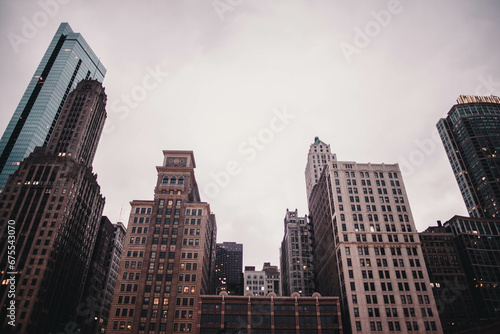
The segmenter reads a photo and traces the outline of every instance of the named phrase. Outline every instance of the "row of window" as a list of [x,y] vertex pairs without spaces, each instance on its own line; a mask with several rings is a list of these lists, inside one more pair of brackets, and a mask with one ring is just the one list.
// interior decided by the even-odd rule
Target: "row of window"
[[[369,247],[361,247],[357,246],[358,251],[358,255],[369,255]],[[417,248],[413,247],[409,247],[405,249],[407,249],[407,253],[409,256],[414,255],[418,255],[418,253]],[[402,255],[401,248],[399,247],[390,247],[391,253],[393,255]],[[376,255],[382,254],[380,255],[385,255],[385,248],[381,247],[376,247],[375,246],[374,251]],[[350,247],[345,247],[345,251],[346,255],[350,255],[351,253]]]
[[136,233],[140,234],[143,233],[147,234],[148,232],[148,227],[132,227],[132,229],[131,233]]
[[[394,304],[396,304],[395,300],[395,296],[393,294],[389,295],[383,295],[383,300],[385,305]],[[428,296],[429,295],[417,295],[418,299],[418,303],[421,305],[427,304],[428,305],[430,304],[430,300]],[[378,304],[378,299],[377,295],[367,295],[369,294],[365,295],[367,304]],[[352,296],[352,300],[353,304],[358,304],[358,302],[357,295],[353,294]],[[405,299],[401,298],[401,301],[405,300],[405,305],[408,301],[408,304],[413,304],[412,299],[407,299],[405,296]]]
[[[371,270],[362,270],[362,278],[365,279],[373,279],[373,271]],[[390,279],[390,272],[387,270],[379,270],[379,278],[382,279]],[[423,279],[423,272],[420,270],[412,270],[412,277],[415,279]],[[396,278],[399,279],[404,278],[402,279],[407,279],[407,276],[406,271],[402,270],[401,271],[397,270],[395,272],[396,274]],[[353,270],[349,270],[348,273],[349,278],[353,279],[354,275]],[[431,285],[432,287],[432,282]]]
[[144,223],[149,224],[150,220],[150,218],[148,217],[134,217],[133,222],[136,223],[140,223],[140,224]]
[[178,179],[176,176],[168,177],[170,176],[164,176],[162,180],[162,183],[165,184],[184,184],[184,177],[180,176]]
[[[408,331],[419,331],[418,321],[407,321],[406,326]],[[382,331],[382,323],[379,321],[375,322],[370,320],[370,331]],[[401,331],[399,320],[394,322],[388,322],[388,326],[390,331]],[[437,329],[434,321],[429,322],[425,320],[424,324],[427,331],[431,330],[435,331]],[[356,330],[361,332],[361,323],[356,321]]]
[[201,216],[202,214],[202,209],[186,209],[186,215],[196,215]]
[[142,208],[136,207],[135,212],[137,214],[151,214],[151,207],[145,208],[144,207]]
[[[375,287],[375,282],[363,282],[364,291],[377,291]],[[381,282],[381,291],[394,291],[393,287],[391,282]],[[410,291],[410,287],[408,282],[398,282],[398,291]],[[427,288],[424,282],[414,282],[415,287],[416,291],[427,291]],[[350,287],[351,291],[356,291],[356,282],[350,282]],[[401,294],[402,303],[406,305],[406,300],[404,303],[405,296]]]
[[125,261],[125,268],[142,268],[142,261]]
[[[401,331],[400,321],[388,321],[388,327],[389,331]],[[378,321],[370,321],[370,331],[383,331],[382,322]],[[408,331],[418,331],[419,329],[417,320],[412,322],[408,321],[406,325]],[[437,330],[436,325],[434,321],[425,321],[424,324],[426,331],[434,330],[433,331]],[[362,331],[361,321],[356,321],[356,331]]]
[[[377,258],[376,261],[378,267],[388,267],[388,263],[386,258],[383,259]],[[393,259],[393,266],[396,267],[405,267],[404,260],[402,259]],[[410,267],[421,267],[421,265],[419,259],[409,259]],[[360,259],[360,266],[363,267],[365,266],[370,267],[371,265],[371,260],[369,259]],[[348,267],[352,267],[352,259],[350,258],[346,258],[347,264]]]
[[134,280],[134,276],[136,281],[140,279],[140,274],[139,272],[135,273],[129,272],[131,273],[124,272],[122,278],[122,279],[126,280],[126,279],[130,280]]
[[[360,201],[359,196],[349,196],[349,202],[352,203],[359,203]],[[381,205],[381,210],[384,212],[389,211],[387,212],[392,212],[392,207],[389,205]],[[407,210],[405,205],[399,206],[398,204],[396,207],[396,211],[399,212],[406,212]],[[374,196],[370,197],[370,199],[367,195],[365,198],[365,202],[372,203],[374,202]],[[376,207],[377,206],[373,205],[371,207],[367,205],[367,211],[376,211]],[[338,195],[338,202],[341,203],[342,201],[342,197]],[[384,197],[379,197],[381,198],[381,202],[384,203]],[[385,203],[389,202],[388,197],[386,197],[386,199]],[[350,208],[354,208],[353,204]],[[360,209],[357,211],[361,211]],[[355,211],[355,209],[352,210]]]
[[118,299],[118,304],[135,304],[136,300],[136,296],[119,296]]
[[127,316],[132,317],[134,313],[134,309],[122,308],[124,309],[118,308],[115,311],[115,316],[123,316],[123,317]]
[[[354,187],[355,188],[349,187],[348,190],[348,194],[353,194],[357,195],[358,193],[358,188]],[[373,193],[373,189],[371,188],[363,188],[363,194],[368,195],[368,194],[372,195]],[[394,201],[397,203],[404,203],[404,198],[402,197],[394,197]],[[393,195],[402,195],[402,193],[401,189],[393,189]],[[379,188],[377,188],[378,193],[381,194],[387,194],[387,191],[383,189]],[[382,197],[381,195],[380,199],[383,204],[384,198],[386,202],[390,202],[388,197]],[[338,194],[342,194],[341,188],[340,187],[336,187],[336,193]],[[368,197],[365,197],[365,201],[368,202]],[[374,202],[373,197],[369,197],[371,198],[371,202]]]
[[[183,332],[186,331],[191,332],[192,330],[192,325],[191,323],[187,324],[181,323],[183,324],[174,323],[174,331],[179,331]],[[133,328],[131,322],[128,322],[126,326],[124,321],[120,321],[122,322],[115,321],[113,325],[113,329],[129,329]],[[151,322],[149,325],[149,330],[152,331],[160,330],[161,331],[166,331],[166,323],[159,323],[158,326],[155,322]],[[145,322],[141,322],[140,324],[139,322],[139,330],[144,331],[145,331],[147,327]],[[167,317],[166,313],[165,315],[162,315],[162,319]]]
[[[365,231],[365,226],[363,223],[357,224],[359,223],[355,223],[353,225],[355,233],[360,231],[363,232]],[[381,229],[379,224],[370,224],[369,227],[369,231],[372,232],[381,232]],[[397,230],[397,226],[393,224],[389,225],[390,224],[386,224],[386,231],[389,232],[398,232]],[[403,232],[412,232],[412,230],[411,225],[406,225],[402,224],[399,229]],[[347,226],[344,222],[341,226],[343,232],[347,232]],[[413,236],[411,239],[413,243]],[[358,219],[362,219],[360,221],[363,219],[358,217]],[[370,219],[370,214],[369,217]]]
[[[186,282],[194,282],[198,279],[196,274],[179,274],[178,279],[179,282],[183,281]],[[171,282],[174,275],[170,274],[166,274],[164,279],[168,282]],[[163,281],[164,274],[156,274],[156,281],[159,282]],[[154,277],[153,274],[148,274],[147,277],[147,281],[152,281]],[[157,284],[157,288],[159,289],[162,287],[158,285]],[[157,292],[161,292],[159,291],[154,291]]]
[[[387,196],[388,192],[386,188],[377,188],[377,193],[380,195],[385,194]],[[367,195],[368,194],[372,195],[374,193],[372,188],[363,188],[363,194]],[[402,190],[399,188],[392,188],[392,194],[395,195],[402,195]],[[349,187],[348,190],[349,194],[358,194],[358,188],[353,188]],[[352,186],[350,185],[356,186],[356,180],[347,180],[347,185]],[[362,186],[371,186],[371,183],[369,181],[365,184],[364,180],[362,180]],[[336,190],[337,194],[341,194],[341,188],[336,186]],[[338,186],[340,185],[340,181],[339,179],[335,179],[335,185]],[[395,186],[399,186],[399,182],[396,182],[398,183],[393,185]]]
[[[377,178],[384,178],[384,173],[382,172],[373,172],[376,179]],[[345,171],[346,177],[350,177],[352,178],[356,177],[355,174],[355,172],[353,172]],[[359,172],[361,177],[364,178],[368,178],[370,177],[370,173],[368,172]],[[398,176],[397,173],[388,172],[389,179],[390,178],[396,178],[397,180]],[[337,177],[339,175],[337,171],[334,171],[334,176]]]
[[[145,291],[146,293],[150,293],[152,290],[152,285],[149,284],[145,286]],[[166,293],[170,293],[171,291],[171,286],[169,285],[165,285],[164,288],[164,292]],[[156,293],[160,293],[161,291],[161,285],[156,285],[154,291]],[[167,299],[168,301],[168,298]]]
[[[157,215],[163,215],[165,209],[159,208],[157,212]],[[165,214],[168,216],[172,215],[172,209],[168,209],[170,208],[166,209]],[[174,215],[177,216],[181,215],[180,214],[180,209],[175,209],[174,211]]]
[[[394,222],[394,216],[391,214],[383,214],[382,216],[384,221],[387,222]],[[378,222],[379,218],[378,214],[367,214],[368,221],[373,221]],[[401,215],[398,215],[399,222],[409,222],[409,216],[405,214],[405,215],[399,214]],[[353,214],[353,221],[363,221],[363,214],[358,214],[355,216],[356,214]],[[362,206],[358,205],[357,206],[351,205],[351,210],[354,211],[361,211],[361,207]],[[341,221],[345,221],[345,214],[341,213],[340,215]],[[339,205],[339,211],[343,211],[344,210],[343,205]],[[367,206],[367,211],[372,211],[368,205]],[[373,207],[373,211],[377,211],[374,205]]]
[[[201,219],[186,219],[185,221],[185,225],[201,225]],[[171,221],[171,219],[169,218],[165,218],[164,223],[166,225],[170,225]],[[158,225],[162,224],[162,218],[157,218],[156,221],[156,225]],[[174,218],[173,223],[173,225],[179,225],[179,220],[178,218]],[[170,214],[169,211],[171,209],[167,209],[167,215]]]
[[[385,234],[387,237],[387,242],[392,242],[396,243],[400,242],[398,236],[399,235]],[[372,241],[375,242],[384,242],[383,239],[383,234],[372,234]],[[355,237],[357,242],[367,242],[367,238],[366,234],[356,234]],[[404,235],[404,242],[414,242],[414,240],[413,236],[409,235]],[[348,234],[344,234],[343,237],[344,242],[349,242],[349,238]]]

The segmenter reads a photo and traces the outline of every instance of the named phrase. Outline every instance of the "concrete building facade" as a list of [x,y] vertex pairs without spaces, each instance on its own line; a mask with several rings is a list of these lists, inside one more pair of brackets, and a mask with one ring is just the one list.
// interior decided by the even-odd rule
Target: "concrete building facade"
[[335,155],[329,152],[329,148],[317,138],[310,148],[306,170],[306,182],[309,186],[309,210],[314,232],[314,267],[317,290],[324,296],[339,296],[344,328],[347,332],[359,333],[382,332],[425,332],[442,333],[440,321],[430,284],[417,231],[415,227],[401,173],[397,164],[376,164],[337,160]]
[[307,216],[299,217],[297,210],[291,211],[287,210],[284,222],[284,235],[280,249],[280,260],[281,266],[280,270],[281,276],[281,291],[283,296],[291,296],[295,291],[302,296],[311,296],[314,292],[313,253],[312,242],[312,229],[308,222]]
[[266,296],[271,292],[277,295],[281,295],[280,286],[280,272],[277,266],[272,266],[269,262],[265,262],[261,271],[256,271],[254,266],[245,266],[244,277],[244,288],[245,294],[251,292],[257,296]]

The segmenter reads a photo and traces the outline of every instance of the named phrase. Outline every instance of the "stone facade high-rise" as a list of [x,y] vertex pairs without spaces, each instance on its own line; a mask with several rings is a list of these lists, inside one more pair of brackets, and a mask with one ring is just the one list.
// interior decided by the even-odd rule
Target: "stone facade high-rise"
[[157,166],[157,180],[153,200],[132,201],[125,243],[118,273],[118,278],[111,308],[111,314],[106,332],[111,334],[147,332],[174,333],[187,331],[197,333],[198,309],[200,294],[213,294],[213,277],[215,265],[216,234],[217,230],[215,216],[211,212],[209,204],[201,201],[194,173],[195,163],[193,151],[165,150],[163,154],[164,158],[162,166]]
[[61,113],[63,106],[70,91],[75,88],[77,83],[84,79],[97,79],[101,84],[107,71],[80,33],[74,33],[68,23],[61,23],[32,78],[0,141],[0,191],[3,189],[9,175],[16,171],[23,159],[27,157],[33,151],[36,146],[45,146],[48,142],[52,133],[55,129],[58,117]]
[[500,218],[500,98],[495,96],[471,96],[461,95],[454,106],[450,110],[447,117],[440,120],[437,125],[438,130],[470,216],[475,217]]
[[[19,169],[10,176],[1,195],[0,208],[0,231],[2,236],[7,236],[7,230],[14,226],[16,238],[15,245],[16,268],[1,272],[1,280],[8,283],[0,285],[0,299],[2,307],[0,317],[3,321],[2,333],[6,333],[13,328],[6,323],[7,306],[11,299],[8,293],[9,283],[13,277],[17,286],[16,303],[17,308],[16,333],[55,332],[77,327],[77,309],[82,299],[84,286],[88,273],[101,219],[104,203],[96,175],[92,173],[92,161],[106,117],[106,95],[100,82],[96,80],[82,80],[69,95],[55,126],[55,130],[46,147],[38,147],[20,164]],[[8,248],[7,238],[0,239],[0,268],[7,268]]]
[[440,321],[430,284],[417,231],[413,219],[401,172],[397,164],[379,164],[338,161],[326,145],[317,138],[310,148],[306,170],[306,182],[309,186],[309,217],[313,227],[314,243],[314,267],[317,291],[324,296],[339,296],[344,328],[347,332],[425,332],[442,333]]
[[291,296],[295,291],[302,296],[312,296],[314,291],[313,255],[311,226],[309,225],[307,216],[299,217],[297,210],[291,211],[287,210],[284,222],[284,236],[280,247],[281,279],[281,290],[283,296]]
[[323,170],[325,164],[336,160],[335,154],[332,154],[330,150],[330,145],[325,143],[318,138],[320,137],[315,137],[314,143],[310,145],[305,173],[306,181],[306,188],[307,200],[309,204],[311,194],[314,186],[316,185]]

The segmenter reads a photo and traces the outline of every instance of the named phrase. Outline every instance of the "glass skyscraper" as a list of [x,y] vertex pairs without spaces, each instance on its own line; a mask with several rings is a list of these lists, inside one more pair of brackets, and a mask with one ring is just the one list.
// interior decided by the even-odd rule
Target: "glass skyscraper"
[[470,216],[490,218],[500,217],[500,98],[495,96],[460,96],[457,100],[457,104],[452,107],[447,117],[440,120],[437,125],[439,132]]
[[243,295],[243,245],[235,242],[216,243],[215,273],[214,277],[215,281],[215,289],[217,296],[221,291],[225,291],[231,295]]
[[47,50],[33,76],[0,141],[0,192],[4,187],[9,175],[16,171],[21,161],[31,153],[36,146],[45,146],[53,130],[62,107],[70,91],[75,88],[77,83],[82,80],[91,78],[102,82],[106,73],[105,68],[84,39],[79,33],[74,33],[68,23],[61,23]]

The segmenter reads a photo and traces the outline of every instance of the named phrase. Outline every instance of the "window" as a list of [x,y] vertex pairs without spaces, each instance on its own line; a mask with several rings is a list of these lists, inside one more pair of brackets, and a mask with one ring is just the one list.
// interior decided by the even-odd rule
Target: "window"
[[360,321],[356,321],[356,331],[361,331],[361,322]]

